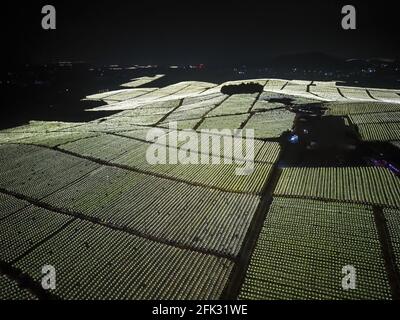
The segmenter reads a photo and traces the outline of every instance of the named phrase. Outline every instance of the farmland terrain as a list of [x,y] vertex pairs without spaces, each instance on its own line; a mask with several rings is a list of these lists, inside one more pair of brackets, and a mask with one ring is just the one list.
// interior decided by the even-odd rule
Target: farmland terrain
[[[217,84],[197,81],[184,81],[162,87],[150,87],[160,76],[138,78],[122,85],[120,89],[86,96],[83,102],[96,107],[87,107],[86,112],[110,114],[94,120],[78,122],[34,121],[0,131],[0,299],[389,299],[400,299],[400,90],[367,88],[343,87],[333,82],[314,82],[302,80],[258,79]],[[171,122],[176,122],[179,131],[210,129],[255,129],[254,173],[246,176],[235,175],[236,164],[205,165],[189,164],[148,164],[145,153],[154,142],[146,139],[149,129],[160,128],[169,136]],[[222,94],[221,87],[244,82],[260,84],[264,90],[254,93]],[[47,291],[42,288],[42,266],[53,265],[57,273],[56,289]],[[357,273],[356,290],[344,290],[342,285],[344,266],[353,266]],[[206,153],[212,157],[221,157],[219,150],[210,148]],[[183,146],[179,143],[175,148],[179,151]]]

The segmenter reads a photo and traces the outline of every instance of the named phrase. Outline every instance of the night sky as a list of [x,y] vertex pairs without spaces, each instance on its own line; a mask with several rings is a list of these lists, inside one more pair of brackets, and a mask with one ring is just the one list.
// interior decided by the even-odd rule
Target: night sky
[[[32,1],[2,3],[2,65],[47,63],[62,60],[84,61],[100,64],[181,64],[199,63],[212,64],[262,63],[275,56],[316,51],[345,58],[369,58],[374,57],[399,58],[399,33],[398,12],[393,1],[283,1],[279,0],[237,1],[140,1],[74,1]],[[357,30],[346,31],[341,29],[341,6],[352,3],[357,9]],[[57,11],[57,31],[46,31],[41,29],[41,9],[44,4],[53,4]]]

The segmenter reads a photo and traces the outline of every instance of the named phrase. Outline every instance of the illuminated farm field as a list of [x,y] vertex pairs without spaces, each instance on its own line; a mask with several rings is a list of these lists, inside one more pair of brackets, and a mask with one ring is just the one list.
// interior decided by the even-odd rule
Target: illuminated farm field
[[[206,82],[186,81],[159,88],[136,88],[164,77],[156,76],[133,79],[118,90],[89,95],[84,100],[105,102],[102,106],[86,109],[90,113],[113,111],[112,115],[86,122],[32,121],[24,125],[0,131],[0,299],[344,299],[394,299],[399,297],[400,241],[400,91],[343,87],[331,82],[292,81],[280,79],[260,79],[244,81],[261,87],[261,92],[223,94],[223,85],[239,85],[241,81],[218,84]],[[149,131],[157,129],[173,151],[180,155],[188,151],[184,140],[174,145],[169,140],[173,132],[174,125],[179,133],[199,134],[210,129],[209,136],[220,145],[196,150],[193,159],[210,158],[211,163],[149,163],[147,156],[149,148],[159,146],[161,142],[147,139]],[[238,175],[236,170],[247,164],[244,152],[239,159],[229,157],[225,141],[233,141],[232,150],[239,146],[234,137],[242,129],[252,131],[255,138],[246,136],[243,142],[253,142],[252,172]],[[49,291],[42,287],[42,267],[52,265],[57,275],[55,288]],[[357,273],[355,289],[345,287],[343,280],[349,267]]]

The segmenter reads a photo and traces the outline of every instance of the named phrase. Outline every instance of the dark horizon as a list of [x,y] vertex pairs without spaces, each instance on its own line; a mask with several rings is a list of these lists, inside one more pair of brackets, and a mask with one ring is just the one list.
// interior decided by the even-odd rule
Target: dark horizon
[[[283,3],[277,2],[237,2],[213,3],[209,1],[189,4],[181,1],[166,3],[151,2],[141,3],[129,3],[125,1],[71,2],[57,0],[49,2],[37,1],[27,2],[23,5],[7,3],[3,12],[2,24],[4,47],[2,61],[3,66],[30,64],[43,64],[62,60],[83,61],[95,64],[189,64],[202,63],[211,65],[234,64],[259,64],[281,55],[317,52],[346,59],[357,58],[399,58],[399,46],[396,17],[397,13],[393,4],[364,1],[332,1],[323,3],[315,1]],[[41,7],[46,4],[55,5],[57,12],[57,30],[41,30]],[[357,10],[357,30],[341,30],[341,8],[346,4],[353,4]]]

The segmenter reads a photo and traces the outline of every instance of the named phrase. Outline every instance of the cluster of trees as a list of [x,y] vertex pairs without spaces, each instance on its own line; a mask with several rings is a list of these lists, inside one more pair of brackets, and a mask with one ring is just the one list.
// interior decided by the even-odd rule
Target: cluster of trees
[[226,85],[221,88],[221,93],[229,95],[237,94],[254,93],[259,93],[263,92],[263,86],[260,84],[251,82],[249,83],[242,83],[238,85]]

